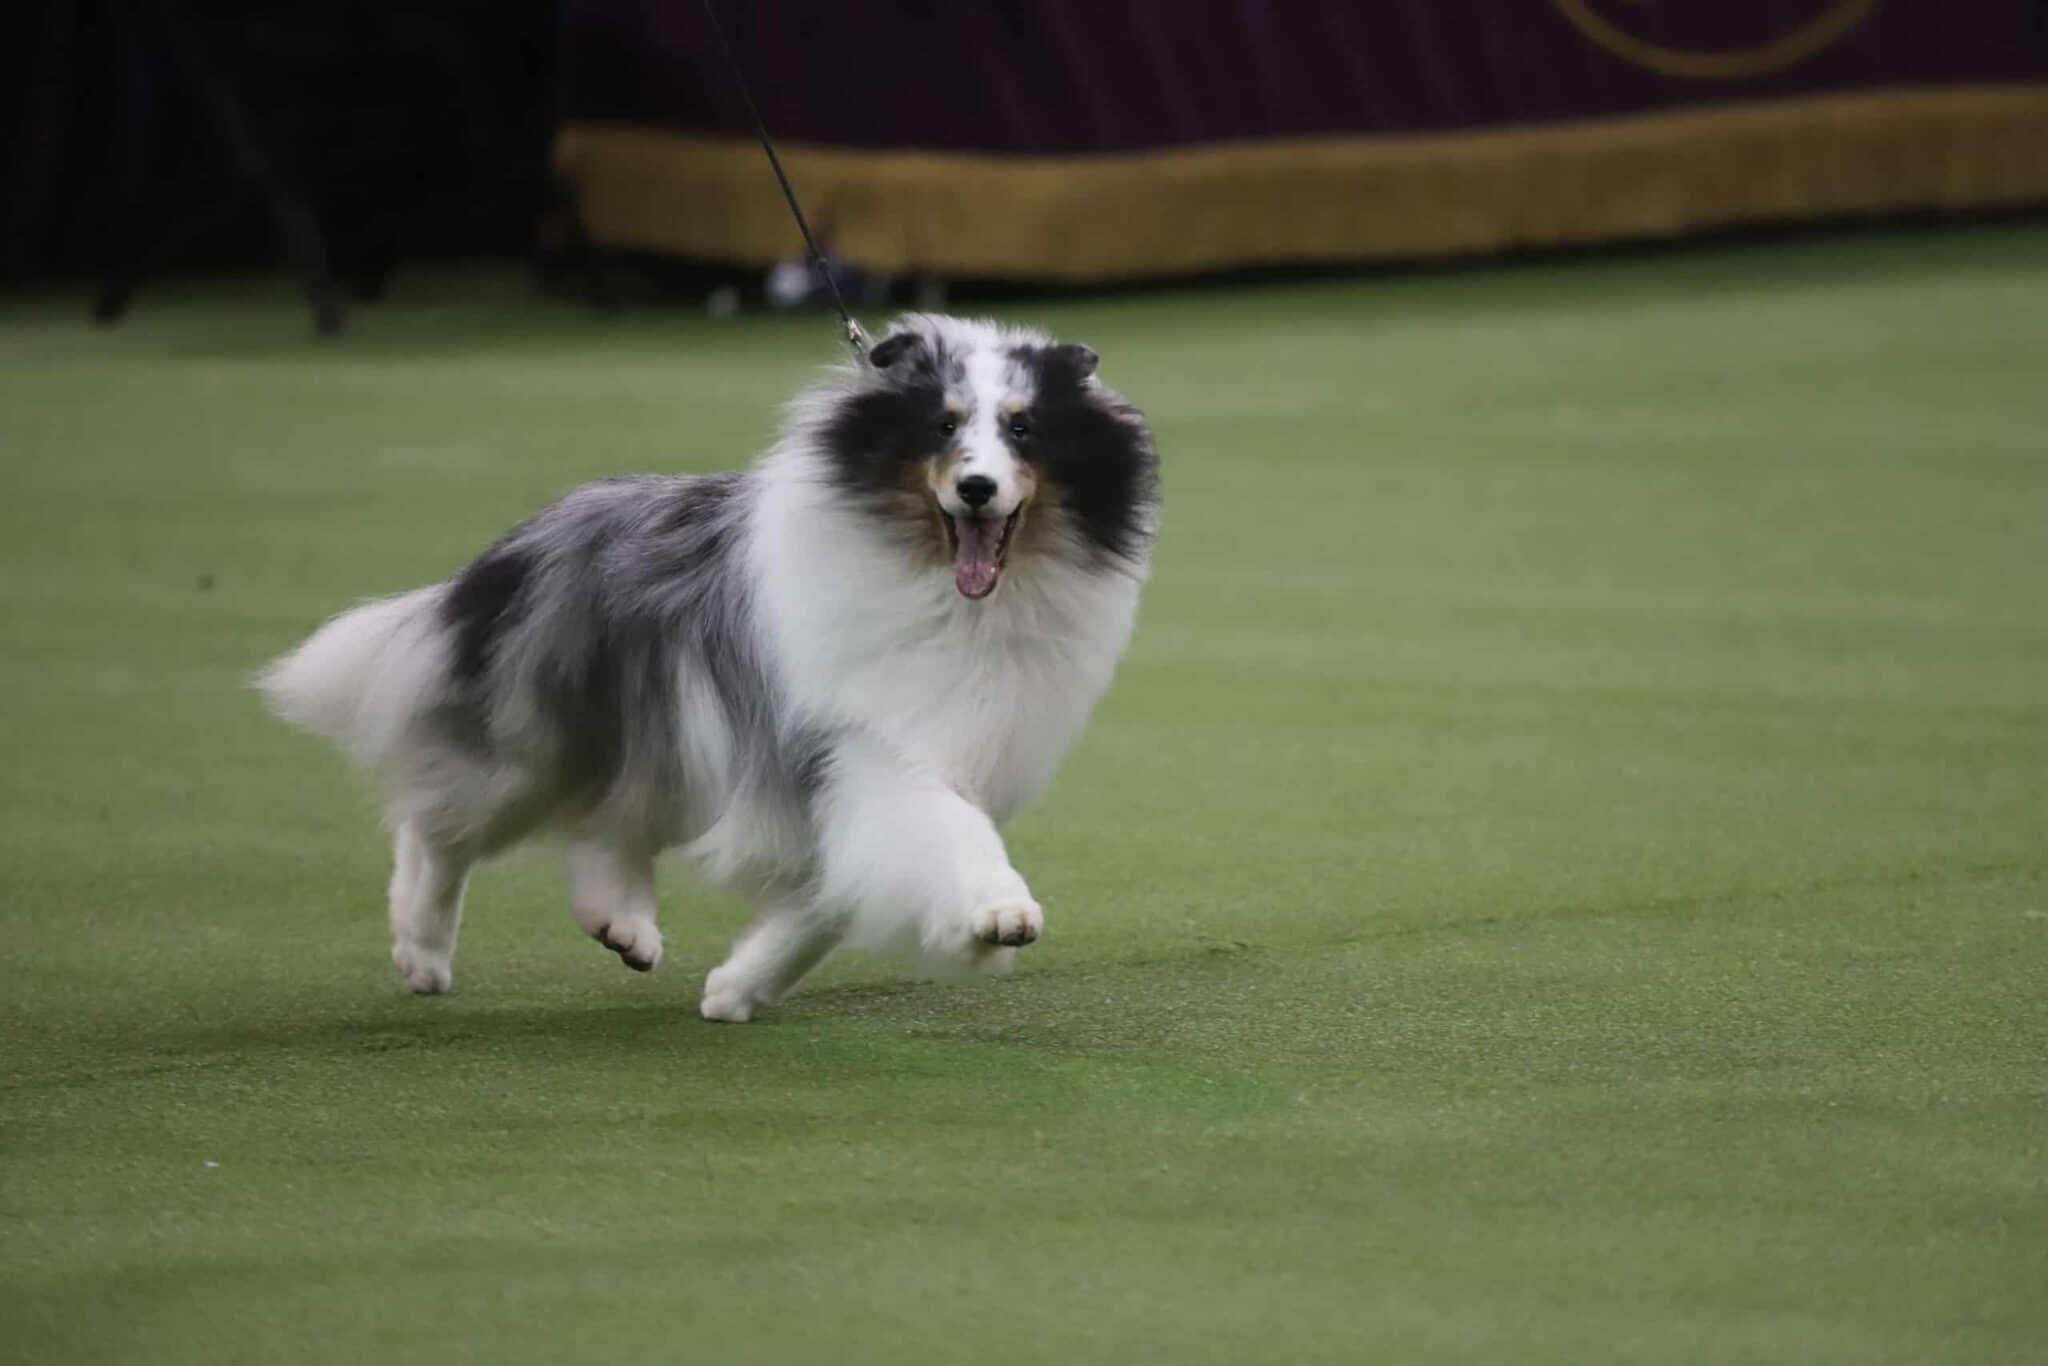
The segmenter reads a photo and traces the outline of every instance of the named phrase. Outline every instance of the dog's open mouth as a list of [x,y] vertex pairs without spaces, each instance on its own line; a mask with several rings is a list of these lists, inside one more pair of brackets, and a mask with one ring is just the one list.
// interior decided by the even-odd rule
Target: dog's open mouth
[[997,586],[1011,541],[1023,510],[1021,506],[1004,519],[943,515],[952,550],[956,587],[963,596],[977,600],[987,597]]

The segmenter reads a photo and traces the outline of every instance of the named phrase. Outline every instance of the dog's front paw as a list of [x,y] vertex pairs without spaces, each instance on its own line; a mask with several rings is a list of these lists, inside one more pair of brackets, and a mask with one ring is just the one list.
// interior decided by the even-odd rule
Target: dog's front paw
[[996,902],[978,909],[970,919],[970,932],[975,939],[986,945],[1012,947],[1027,945],[1036,941],[1043,932],[1044,915],[1040,905],[1026,896]]
[[605,947],[616,953],[627,967],[642,972],[651,971],[660,961],[663,945],[658,929],[652,920],[644,917],[620,917],[609,922],[597,930],[593,937]]
[[700,1002],[700,1014],[708,1021],[743,1023],[750,1021],[757,1002],[752,992],[727,969],[721,967],[711,970],[706,979],[704,993]]
[[429,995],[446,993],[452,989],[452,962],[449,954],[432,952],[411,944],[395,944],[392,951],[393,962],[408,988],[416,994]]

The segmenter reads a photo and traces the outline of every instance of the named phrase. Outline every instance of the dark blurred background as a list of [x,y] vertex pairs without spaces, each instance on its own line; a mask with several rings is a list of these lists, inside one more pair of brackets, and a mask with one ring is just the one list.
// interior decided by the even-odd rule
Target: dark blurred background
[[5,89],[6,204],[0,239],[0,275],[9,285],[35,281],[96,282],[109,273],[269,264],[281,255],[280,232],[267,200],[281,192],[310,216],[341,278],[370,294],[403,256],[532,252],[547,199],[546,150],[555,115],[556,17],[547,0],[433,0],[417,4],[311,0],[285,5],[157,4],[150,0],[63,0],[7,7],[0,24],[0,89]]
[[[960,5],[721,0],[723,25],[846,281],[864,301],[941,297],[949,284],[1001,281],[1097,286],[1229,272],[1638,242],[1733,229],[2026,211],[2048,199],[2048,3],[2038,0],[1392,0],[1363,5],[1296,0]],[[0,284],[79,286],[111,320],[148,281],[179,272],[282,265],[301,279],[324,327],[386,290],[401,262],[455,255],[517,256],[534,264],[543,283],[606,304],[662,295],[804,303],[814,292],[735,90],[698,0],[310,0],[283,6],[177,0],[59,0],[8,7],[0,25],[5,159]]]

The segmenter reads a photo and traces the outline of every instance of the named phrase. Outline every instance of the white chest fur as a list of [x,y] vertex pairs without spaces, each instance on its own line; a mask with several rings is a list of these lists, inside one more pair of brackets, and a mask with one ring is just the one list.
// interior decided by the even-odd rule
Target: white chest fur
[[908,764],[930,771],[1000,822],[1017,813],[1045,788],[1106,686],[1133,625],[1139,584],[1131,575],[1050,564],[1010,576],[989,600],[969,602],[943,571],[912,572],[900,549],[877,537],[826,490],[807,483],[776,481],[766,491],[755,526],[754,561],[760,593],[756,608],[790,704],[826,728],[852,728],[889,746]]

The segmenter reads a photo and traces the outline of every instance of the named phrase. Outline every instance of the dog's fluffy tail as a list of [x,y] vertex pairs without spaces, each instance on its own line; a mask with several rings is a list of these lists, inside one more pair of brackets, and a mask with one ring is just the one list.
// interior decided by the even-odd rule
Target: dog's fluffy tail
[[409,732],[447,690],[447,642],[434,611],[443,590],[437,586],[363,603],[331,619],[295,650],[270,663],[255,682],[277,715],[342,747],[356,763],[380,768],[399,751]]

